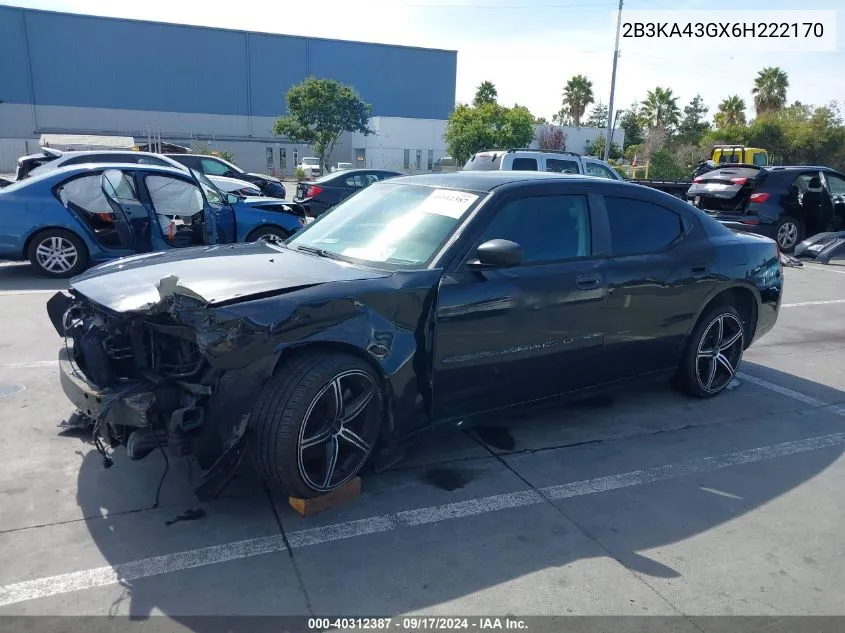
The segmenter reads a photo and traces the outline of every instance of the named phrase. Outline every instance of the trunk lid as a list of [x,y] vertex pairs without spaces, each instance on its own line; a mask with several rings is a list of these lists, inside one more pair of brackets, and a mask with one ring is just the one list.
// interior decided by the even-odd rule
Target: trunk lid
[[747,210],[749,199],[757,186],[762,183],[768,172],[760,167],[747,165],[732,165],[710,171],[695,178],[687,193],[687,197],[693,204],[711,215],[743,215]]

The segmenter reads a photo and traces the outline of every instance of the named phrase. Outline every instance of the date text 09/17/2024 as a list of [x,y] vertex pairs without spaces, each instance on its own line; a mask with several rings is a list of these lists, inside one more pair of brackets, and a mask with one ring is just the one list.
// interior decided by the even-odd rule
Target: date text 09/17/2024
[[358,631],[394,631],[404,632],[432,630],[446,631],[451,630],[512,630],[529,631],[525,619],[512,617],[442,617],[409,616],[400,618],[308,618],[308,630],[315,631],[347,630]]

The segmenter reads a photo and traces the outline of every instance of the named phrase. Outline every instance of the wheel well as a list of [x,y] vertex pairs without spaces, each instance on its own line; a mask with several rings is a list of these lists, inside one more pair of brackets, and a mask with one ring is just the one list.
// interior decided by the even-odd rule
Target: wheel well
[[287,237],[291,236],[292,232],[280,226],[275,224],[266,223],[258,226],[252,229],[246,236],[245,241],[253,241],[251,238],[252,236],[263,229],[271,228],[277,230]]
[[754,295],[752,291],[746,288],[738,287],[733,287],[722,291],[711,299],[701,312],[703,314],[712,307],[722,305],[730,305],[737,309],[743,322],[745,329],[745,348],[749,346],[755,333],[757,322],[756,318],[757,314],[757,303]]
[[60,226],[46,226],[48,227],[43,227],[33,232],[24,242],[22,254],[23,259],[27,259],[29,255],[28,250],[33,240],[38,236],[46,231],[55,230],[64,231],[73,234],[81,243],[87,255],[88,249],[84,239],[74,231]]

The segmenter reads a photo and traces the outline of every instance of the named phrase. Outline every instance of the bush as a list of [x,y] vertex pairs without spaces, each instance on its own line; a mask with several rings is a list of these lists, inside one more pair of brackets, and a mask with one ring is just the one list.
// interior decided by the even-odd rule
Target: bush
[[649,178],[657,180],[676,180],[689,177],[688,171],[678,164],[670,153],[663,149],[659,149],[654,152],[650,162]]
[[304,170],[300,167],[296,167],[295,174],[296,179],[299,183],[305,179],[305,174]]

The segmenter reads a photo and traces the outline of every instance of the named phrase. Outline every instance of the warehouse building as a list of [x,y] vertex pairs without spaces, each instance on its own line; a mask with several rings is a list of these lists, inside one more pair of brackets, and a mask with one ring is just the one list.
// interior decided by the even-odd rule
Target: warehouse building
[[247,170],[291,176],[300,158],[311,153],[307,147],[272,135],[273,121],[285,111],[285,93],[308,76],[331,78],[352,85],[372,107],[374,136],[345,134],[332,156],[332,162],[352,162],[359,166],[402,168],[407,153],[409,165],[425,167],[445,154],[444,124],[455,103],[457,52],[88,16],[0,6],[0,157],[0,172],[13,170],[18,156],[37,151],[43,136],[74,135],[133,137],[139,146],[154,138],[189,147],[232,152],[236,162]]

